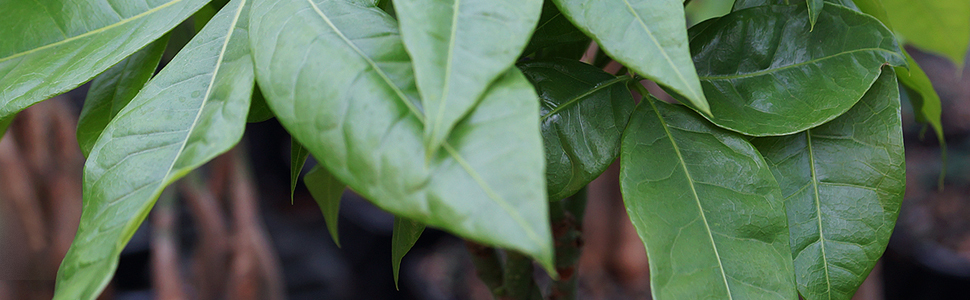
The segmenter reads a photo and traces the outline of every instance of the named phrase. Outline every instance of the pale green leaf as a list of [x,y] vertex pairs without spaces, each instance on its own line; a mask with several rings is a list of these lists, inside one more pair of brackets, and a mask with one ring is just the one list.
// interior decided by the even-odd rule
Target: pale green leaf
[[925,50],[942,55],[952,61],[959,68],[963,67],[965,58],[970,42],[970,1],[964,0],[881,0],[891,22],[895,25],[894,30],[902,36],[906,42]]
[[805,299],[850,299],[875,265],[885,249],[897,218],[905,189],[905,168],[898,88],[892,69],[887,69],[862,100],[849,111],[831,122],[795,135],[754,139],[753,143],[764,155],[781,187],[786,203],[792,250],[799,291]]
[[84,200],[78,233],[59,269],[54,299],[94,300],[109,282],[118,263],[119,254],[146,216],[161,192],[166,186],[235,145],[242,137],[253,84],[253,72],[247,38],[248,3],[244,0],[234,0],[215,16],[205,28],[109,123],[93,148],[84,166],[83,196]]
[[710,114],[709,107],[690,56],[686,31],[686,23],[682,0],[553,0],[568,19],[596,41],[604,52],[633,71],[662,85],[685,97],[691,103],[701,111]]
[[392,270],[396,289],[399,283],[399,277],[400,265],[403,258],[415,244],[425,229],[424,225],[412,220],[400,217],[395,217],[392,235]]
[[650,264],[651,289],[655,299],[797,299],[783,198],[767,164],[755,148],[741,135],[716,127],[685,107],[666,103],[653,99],[644,99],[633,114],[622,141],[620,184],[628,214],[645,246]]
[[401,35],[405,46],[413,61],[415,77],[425,116],[424,136],[430,154],[434,154],[448,137],[453,127],[473,109],[491,83],[513,65],[526,45],[539,18],[543,0],[394,0],[395,10],[400,21]]
[[552,271],[552,240],[548,219],[538,101],[534,89],[517,69],[511,69],[491,85],[476,108],[452,130],[450,137],[433,156],[425,152],[423,115],[417,108],[418,97],[411,64],[393,19],[377,7],[348,0],[256,0],[250,35],[259,83],[267,102],[283,126],[295,137],[338,179],[382,209],[481,243],[514,249],[528,254]]
[[29,106],[79,86],[160,37],[206,4],[209,0],[188,0],[116,1],[112,4],[90,0],[68,1],[45,1],[5,0],[0,2],[0,9],[5,15],[0,21],[0,65],[0,118],[5,118]]
[[321,210],[328,230],[333,240],[338,247],[341,247],[338,226],[339,210],[341,202],[341,197],[346,187],[346,185],[339,181],[328,171],[323,166],[317,165],[310,170],[304,177],[304,183]]
[[78,122],[76,135],[82,153],[87,157],[104,128],[137,94],[145,85],[154,73],[168,44],[168,36],[164,36],[120,62],[92,80]]

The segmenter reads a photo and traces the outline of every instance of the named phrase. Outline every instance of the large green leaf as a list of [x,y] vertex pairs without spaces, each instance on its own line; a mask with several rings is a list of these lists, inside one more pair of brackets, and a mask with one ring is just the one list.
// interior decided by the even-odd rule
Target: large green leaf
[[478,106],[453,129],[450,137],[434,155],[427,154],[423,137],[423,116],[417,108],[417,96],[411,64],[393,19],[374,5],[346,0],[256,0],[250,34],[259,83],[266,100],[283,126],[295,137],[337,178],[381,208],[399,216],[417,220],[478,242],[517,250],[529,254],[551,271],[553,252],[548,217],[538,103],[534,89],[519,71],[513,68],[491,85]]
[[415,244],[425,229],[424,225],[409,219],[399,217],[395,217],[392,235],[392,269],[394,282],[396,287],[398,286],[399,278],[400,265],[404,257]]
[[341,197],[346,186],[321,166],[317,165],[312,168],[304,177],[304,183],[321,210],[328,230],[335,244],[340,248],[339,232],[338,228],[339,210],[341,202]]
[[776,182],[763,158],[744,136],[718,128],[683,106],[668,104],[651,98],[643,100],[633,114],[622,141],[620,181],[622,194],[630,217],[646,247],[649,260],[652,291],[655,299],[796,299],[788,230],[783,201]]
[[699,110],[709,114],[710,110],[705,95],[700,86],[694,64],[690,58],[682,0],[600,0],[596,1],[576,0],[553,0],[567,18],[596,41],[604,52],[614,59],[641,75],[667,87],[685,97]]
[[[752,7],[768,5],[810,5],[805,2],[811,2],[813,1],[799,0],[737,0],[734,4],[733,11],[739,10]],[[816,4],[831,3],[852,8],[856,8],[855,3],[851,0],[812,0],[819,2]],[[864,0],[867,1],[880,1],[878,0]],[[812,18],[817,18],[817,13],[816,15]],[[820,8],[823,6],[816,6]]]
[[58,1],[0,0],[0,10],[4,15],[0,22],[0,66],[0,119],[8,117],[31,105],[79,86],[161,36],[206,4],[209,0],[186,0],[116,1],[112,4],[96,0]]
[[544,58],[559,57],[577,60],[581,58],[590,44],[591,39],[578,29],[562,14],[551,0],[547,0],[543,2],[542,12],[538,23],[526,48],[522,54],[525,55],[533,55],[537,58]]
[[399,20],[404,44],[413,61],[415,78],[425,114],[424,136],[431,156],[448,137],[453,127],[473,109],[491,83],[513,65],[526,45],[539,18],[543,0],[394,0],[395,11]]
[[754,139],[753,143],[764,155],[781,187],[786,203],[791,236],[791,244],[799,290],[806,299],[850,299],[871,270],[885,249],[899,211],[905,186],[905,171],[898,88],[892,70],[888,68],[861,101],[847,113],[828,123],[795,135]]
[[92,80],[77,124],[77,140],[83,154],[88,155],[107,124],[130,102],[145,85],[154,73],[168,44],[168,37],[165,36],[125,59]]
[[628,77],[616,77],[588,64],[572,60],[558,59],[557,60],[531,61],[518,66],[535,87],[540,98],[541,129],[545,147],[547,189],[550,200],[560,200],[574,194],[605,171],[619,155],[620,138],[634,108],[635,102],[625,84],[632,80]]
[[803,131],[831,120],[848,110],[859,100],[878,77],[882,64],[905,65],[905,60],[891,32],[877,20],[867,15],[842,6],[830,5],[820,14],[818,24],[810,32],[806,8],[802,6],[762,6],[737,11],[718,19],[712,19],[690,29],[691,47],[705,93],[709,97],[713,116],[704,116],[719,126],[752,136],[784,135]]
[[936,0],[928,1],[906,0],[881,0],[891,22],[895,25],[894,30],[903,36],[906,42],[925,50],[940,54],[951,60],[958,68],[962,68],[970,40],[970,1],[964,0]]
[[83,188],[83,210],[77,235],[58,272],[55,299],[93,300],[108,283],[118,263],[119,254],[146,216],[161,192],[166,186],[219,154],[228,150],[240,140],[245,126],[254,77],[247,38],[248,3],[244,0],[235,0],[213,18],[207,26],[109,123],[93,148],[85,164]]

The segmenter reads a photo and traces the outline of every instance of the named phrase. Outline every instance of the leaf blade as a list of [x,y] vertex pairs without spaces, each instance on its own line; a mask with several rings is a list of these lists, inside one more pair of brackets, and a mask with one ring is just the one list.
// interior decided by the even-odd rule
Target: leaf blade
[[400,265],[404,257],[416,243],[425,229],[424,225],[409,219],[399,217],[395,217],[392,235],[392,269],[395,286],[398,290]]
[[906,41],[922,49],[942,55],[954,63],[957,69],[962,69],[970,41],[970,2],[959,0],[918,1],[882,0],[881,3],[885,9],[891,22],[895,25],[894,30],[904,37]]
[[290,156],[291,160],[290,169],[290,191],[291,205],[293,202],[293,198],[300,175],[309,156],[309,151],[300,144],[296,139],[291,137],[291,149]]
[[339,210],[341,202],[341,197],[346,187],[347,186],[331,175],[323,166],[316,165],[305,175],[303,180],[312,196],[323,214],[326,225],[333,240],[338,247],[341,247],[338,228]]

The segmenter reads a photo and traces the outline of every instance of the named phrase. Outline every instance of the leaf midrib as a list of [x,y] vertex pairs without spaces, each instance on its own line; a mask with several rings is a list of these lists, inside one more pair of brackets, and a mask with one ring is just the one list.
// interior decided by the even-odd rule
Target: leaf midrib
[[885,52],[897,57],[905,60],[897,52],[891,51],[881,48],[861,48],[859,49],[851,50],[806,61],[780,67],[774,68],[748,73],[731,75],[711,76],[699,76],[700,80],[705,81],[726,80],[744,78],[761,76],[780,71],[805,65],[819,62],[825,60],[831,59],[839,56],[852,54],[856,52],[868,51]]
[[825,240],[822,225],[822,217],[820,205],[820,194],[818,186],[819,181],[817,175],[815,163],[814,153],[811,136],[812,136],[811,129],[805,131],[808,153],[812,180],[812,184],[814,189],[814,200],[816,208],[817,221],[819,232],[819,240],[823,266],[826,282],[826,292],[829,300],[832,298],[831,287],[832,286],[829,271],[829,265],[827,261],[827,256],[825,252]]
[[173,0],[171,1],[128,18],[122,19],[115,23],[71,37],[52,43],[14,54],[6,57],[0,58],[0,63],[16,58],[61,45],[90,36],[95,35],[113,28],[117,27],[146,16],[183,1],[184,0]]
[[629,0],[623,0],[628,9],[633,15],[648,36],[663,56],[665,60],[684,85],[686,89],[692,93],[692,100],[701,100],[702,98],[696,90],[692,88],[689,81],[687,80],[668,54],[666,49],[661,45],[647,25],[644,22],[641,16],[636,11],[629,2]]
[[[454,51],[456,46],[458,24],[459,8],[461,0],[454,0],[449,45],[447,53],[444,80],[439,100],[441,105],[437,109],[437,113],[432,125],[431,134],[431,138],[435,138],[441,129],[442,122],[450,90],[451,75],[453,68]],[[430,107],[426,107],[426,109],[430,109]]]
[[[523,229],[530,238],[538,244],[543,244],[542,239],[538,235],[528,224],[522,216],[506,201],[494,192],[491,188],[471,166],[457,152],[448,141],[443,141],[442,146],[462,167],[476,182],[486,193],[489,197],[503,208]],[[390,79],[376,63],[367,56],[337,28],[312,0],[306,0],[320,17],[323,18],[333,31],[338,34],[343,41],[357,52],[360,57],[367,61],[371,66],[374,71],[378,73],[385,82],[388,87],[395,91],[401,101],[408,107],[411,112],[422,125],[427,125],[421,112],[408,101],[406,96]]]
[[700,217],[704,224],[713,249],[727,294],[729,300],[733,300],[733,296],[726,277],[726,273],[714,239],[713,234],[696,190],[694,181],[691,176],[681,152],[668,127],[669,126],[660,113],[653,99],[646,98],[643,100],[649,102],[666,134],[676,154],[680,164],[688,180],[692,194],[699,209]]
[[616,77],[610,80],[596,85],[592,88],[582,94],[577,96],[558,106],[548,113],[542,116],[540,121],[544,121],[550,117],[572,106],[577,104],[583,100],[587,97],[599,91],[618,83],[625,82],[632,79],[624,77]]

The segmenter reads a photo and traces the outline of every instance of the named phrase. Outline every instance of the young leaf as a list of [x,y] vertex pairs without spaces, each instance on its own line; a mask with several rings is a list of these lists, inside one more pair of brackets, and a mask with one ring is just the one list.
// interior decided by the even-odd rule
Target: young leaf
[[819,16],[823,8],[824,4],[823,0],[805,0],[809,15],[810,30],[813,30]]
[[685,26],[685,20],[682,0],[600,0],[596,1],[576,0],[554,0],[564,15],[600,45],[602,50],[611,57],[637,73],[658,83],[685,97],[702,112],[710,114],[709,106],[701,87],[694,64],[691,60]]
[[309,155],[309,151],[300,144],[296,139],[291,137],[291,151],[290,155],[291,161],[290,175],[291,204],[293,203],[293,199],[299,176],[302,171],[306,161]]
[[247,119],[247,123],[256,123],[265,121],[273,118],[274,116],[272,112],[267,105],[263,96],[257,84],[254,89],[248,116]]
[[453,129],[450,137],[434,155],[427,155],[423,134],[424,119],[416,104],[417,96],[411,64],[392,18],[378,8],[344,0],[257,0],[254,5],[250,36],[258,81],[269,105],[283,126],[294,136],[337,178],[381,208],[398,216],[414,219],[477,242],[514,249],[528,254],[552,271],[553,249],[548,217],[538,103],[534,89],[517,69],[511,69],[490,86],[478,106]]
[[403,258],[415,244],[420,237],[426,226],[412,220],[400,217],[395,217],[392,236],[392,270],[396,289],[398,286],[400,265]]
[[31,105],[79,86],[160,37],[206,4],[207,0],[184,0],[150,1],[157,5],[151,6],[144,1],[118,1],[112,4],[95,4],[90,1],[25,1],[13,0],[0,2],[0,10],[5,14],[0,20],[0,41],[0,75],[0,82],[0,119],[8,117]]
[[550,200],[560,200],[574,194],[605,171],[619,155],[620,138],[634,108],[634,102],[626,85],[630,78],[613,76],[597,68],[581,62],[563,59],[539,61],[531,61],[518,66],[535,87],[540,97],[541,130],[546,151],[546,171],[547,189]]
[[842,6],[829,5],[819,16],[819,22],[812,32],[808,30],[809,24],[805,8],[801,6],[762,6],[734,12],[723,17],[699,24],[690,30],[691,47],[705,93],[711,100],[713,116],[703,115],[719,126],[751,136],[785,135],[806,130],[831,120],[848,110],[860,99],[878,77],[883,64],[898,66],[905,64],[905,60],[891,32],[877,20],[867,15]]
[[96,77],[92,82],[79,117],[76,134],[79,145],[83,154],[86,158],[105,127],[137,94],[145,85],[154,73],[168,44],[168,36],[165,36],[145,47]]
[[513,65],[525,46],[540,16],[542,0],[394,0],[395,9],[399,20],[404,44],[413,61],[415,76],[425,114],[424,136],[430,155],[434,154],[456,124],[473,109],[491,83]]
[[544,1],[540,18],[537,26],[526,48],[522,54],[527,55],[535,54],[535,58],[548,58],[559,57],[577,60],[581,58],[590,44],[591,39],[573,25],[558,9],[552,1]]
[[339,181],[322,166],[318,165],[310,170],[304,177],[304,183],[321,210],[323,214],[326,225],[331,236],[337,246],[340,247],[338,226],[339,210],[341,202],[341,197],[346,187],[346,185]]
[[763,158],[744,136],[715,127],[685,107],[665,103],[651,98],[642,100],[633,115],[622,140],[620,182],[624,201],[631,219],[646,247],[650,265],[651,284],[654,299],[797,299],[783,201],[776,182]]
[[965,58],[970,42],[970,1],[962,0],[945,0],[923,1],[897,0],[881,0],[891,22],[895,25],[894,30],[904,37],[906,42],[928,51],[940,54],[949,59],[959,68],[963,67]]
[[901,127],[898,87],[892,70],[888,68],[858,104],[845,114],[828,123],[796,135],[754,139],[753,144],[763,153],[780,185],[785,197],[791,236],[791,244],[799,291],[807,299],[850,299],[867,276],[886,247],[901,205],[905,183],[904,149]]
[[119,254],[147,214],[163,189],[168,185],[219,154],[228,150],[242,138],[254,78],[247,37],[248,4],[246,0],[234,0],[215,16],[205,28],[109,123],[93,148],[85,164],[83,188],[83,210],[77,235],[59,269],[54,299],[93,300],[108,283],[118,263]]

